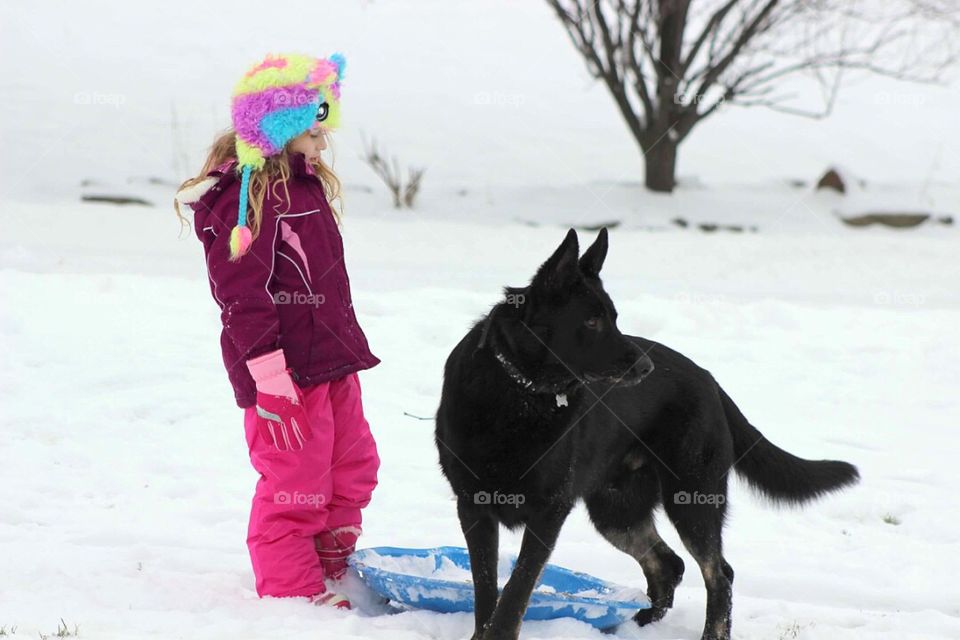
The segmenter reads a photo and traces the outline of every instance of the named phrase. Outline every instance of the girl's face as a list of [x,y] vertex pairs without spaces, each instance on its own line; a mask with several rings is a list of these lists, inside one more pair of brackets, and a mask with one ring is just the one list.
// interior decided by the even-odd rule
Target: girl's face
[[317,123],[312,128],[292,140],[289,144],[289,151],[296,153],[302,153],[308,162],[313,163],[317,162],[320,157],[320,153],[327,148],[327,130]]

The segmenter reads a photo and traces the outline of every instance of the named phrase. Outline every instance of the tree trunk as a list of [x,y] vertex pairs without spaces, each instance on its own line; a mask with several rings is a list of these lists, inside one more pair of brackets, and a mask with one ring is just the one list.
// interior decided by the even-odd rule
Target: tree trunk
[[664,136],[644,153],[645,169],[645,185],[650,191],[669,193],[673,191],[676,181],[675,176],[678,144],[667,135]]

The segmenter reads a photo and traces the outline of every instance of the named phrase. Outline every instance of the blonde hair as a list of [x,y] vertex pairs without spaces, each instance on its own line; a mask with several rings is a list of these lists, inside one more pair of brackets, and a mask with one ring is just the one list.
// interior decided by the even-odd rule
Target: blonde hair
[[[272,197],[280,202],[278,188],[283,187],[287,210],[283,211],[278,210],[279,205],[275,206],[275,212],[279,214],[288,212],[290,200],[287,182],[290,176],[289,154],[286,146],[279,154],[267,158],[263,168],[252,173],[249,182],[247,222],[254,240],[258,235],[261,227],[264,198],[269,187]],[[198,175],[183,182],[177,191],[196,185],[207,178],[207,174],[235,156],[236,133],[231,129],[218,136],[210,148],[207,159]],[[342,205],[341,192],[341,184],[332,169],[320,159],[312,164],[316,177],[321,183],[337,223],[340,223]],[[190,228],[190,222],[181,212],[178,201],[174,199],[174,206],[176,214],[183,228]]]

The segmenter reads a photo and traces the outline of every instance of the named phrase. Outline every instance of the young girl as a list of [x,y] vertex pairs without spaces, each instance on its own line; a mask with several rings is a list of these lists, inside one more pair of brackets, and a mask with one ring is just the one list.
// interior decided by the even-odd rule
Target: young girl
[[246,437],[252,464],[260,474],[251,509],[247,541],[259,596],[306,596],[317,602],[349,609],[350,602],[336,587],[361,531],[361,509],[366,506],[377,483],[378,454],[362,409],[358,372],[380,363],[370,350],[354,312],[338,223],[329,203],[339,195],[339,181],[321,158],[328,130],[338,126],[344,58],[338,53],[325,60],[299,55],[270,56],[249,70],[236,86],[232,103],[233,130],[217,139],[201,174],[183,184],[175,202],[192,207],[196,232],[203,244],[212,294],[221,310],[223,359],[239,406],[243,408]]

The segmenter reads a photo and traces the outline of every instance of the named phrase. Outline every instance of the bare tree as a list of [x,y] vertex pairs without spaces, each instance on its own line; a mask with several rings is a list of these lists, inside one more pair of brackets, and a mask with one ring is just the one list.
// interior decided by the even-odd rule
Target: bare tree
[[404,182],[399,163],[395,155],[388,160],[379,152],[375,139],[368,143],[364,140],[364,159],[367,163],[381,179],[392,193],[394,207],[398,209],[404,206],[412,210],[426,168],[408,167],[407,181]]
[[767,107],[799,115],[822,117],[829,114],[845,71],[864,71],[915,82],[936,82],[957,56],[958,0],[548,0],[592,74],[606,85],[645,158],[645,185],[653,191],[672,192],[675,179],[678,146],[700,122],[727,104]]

